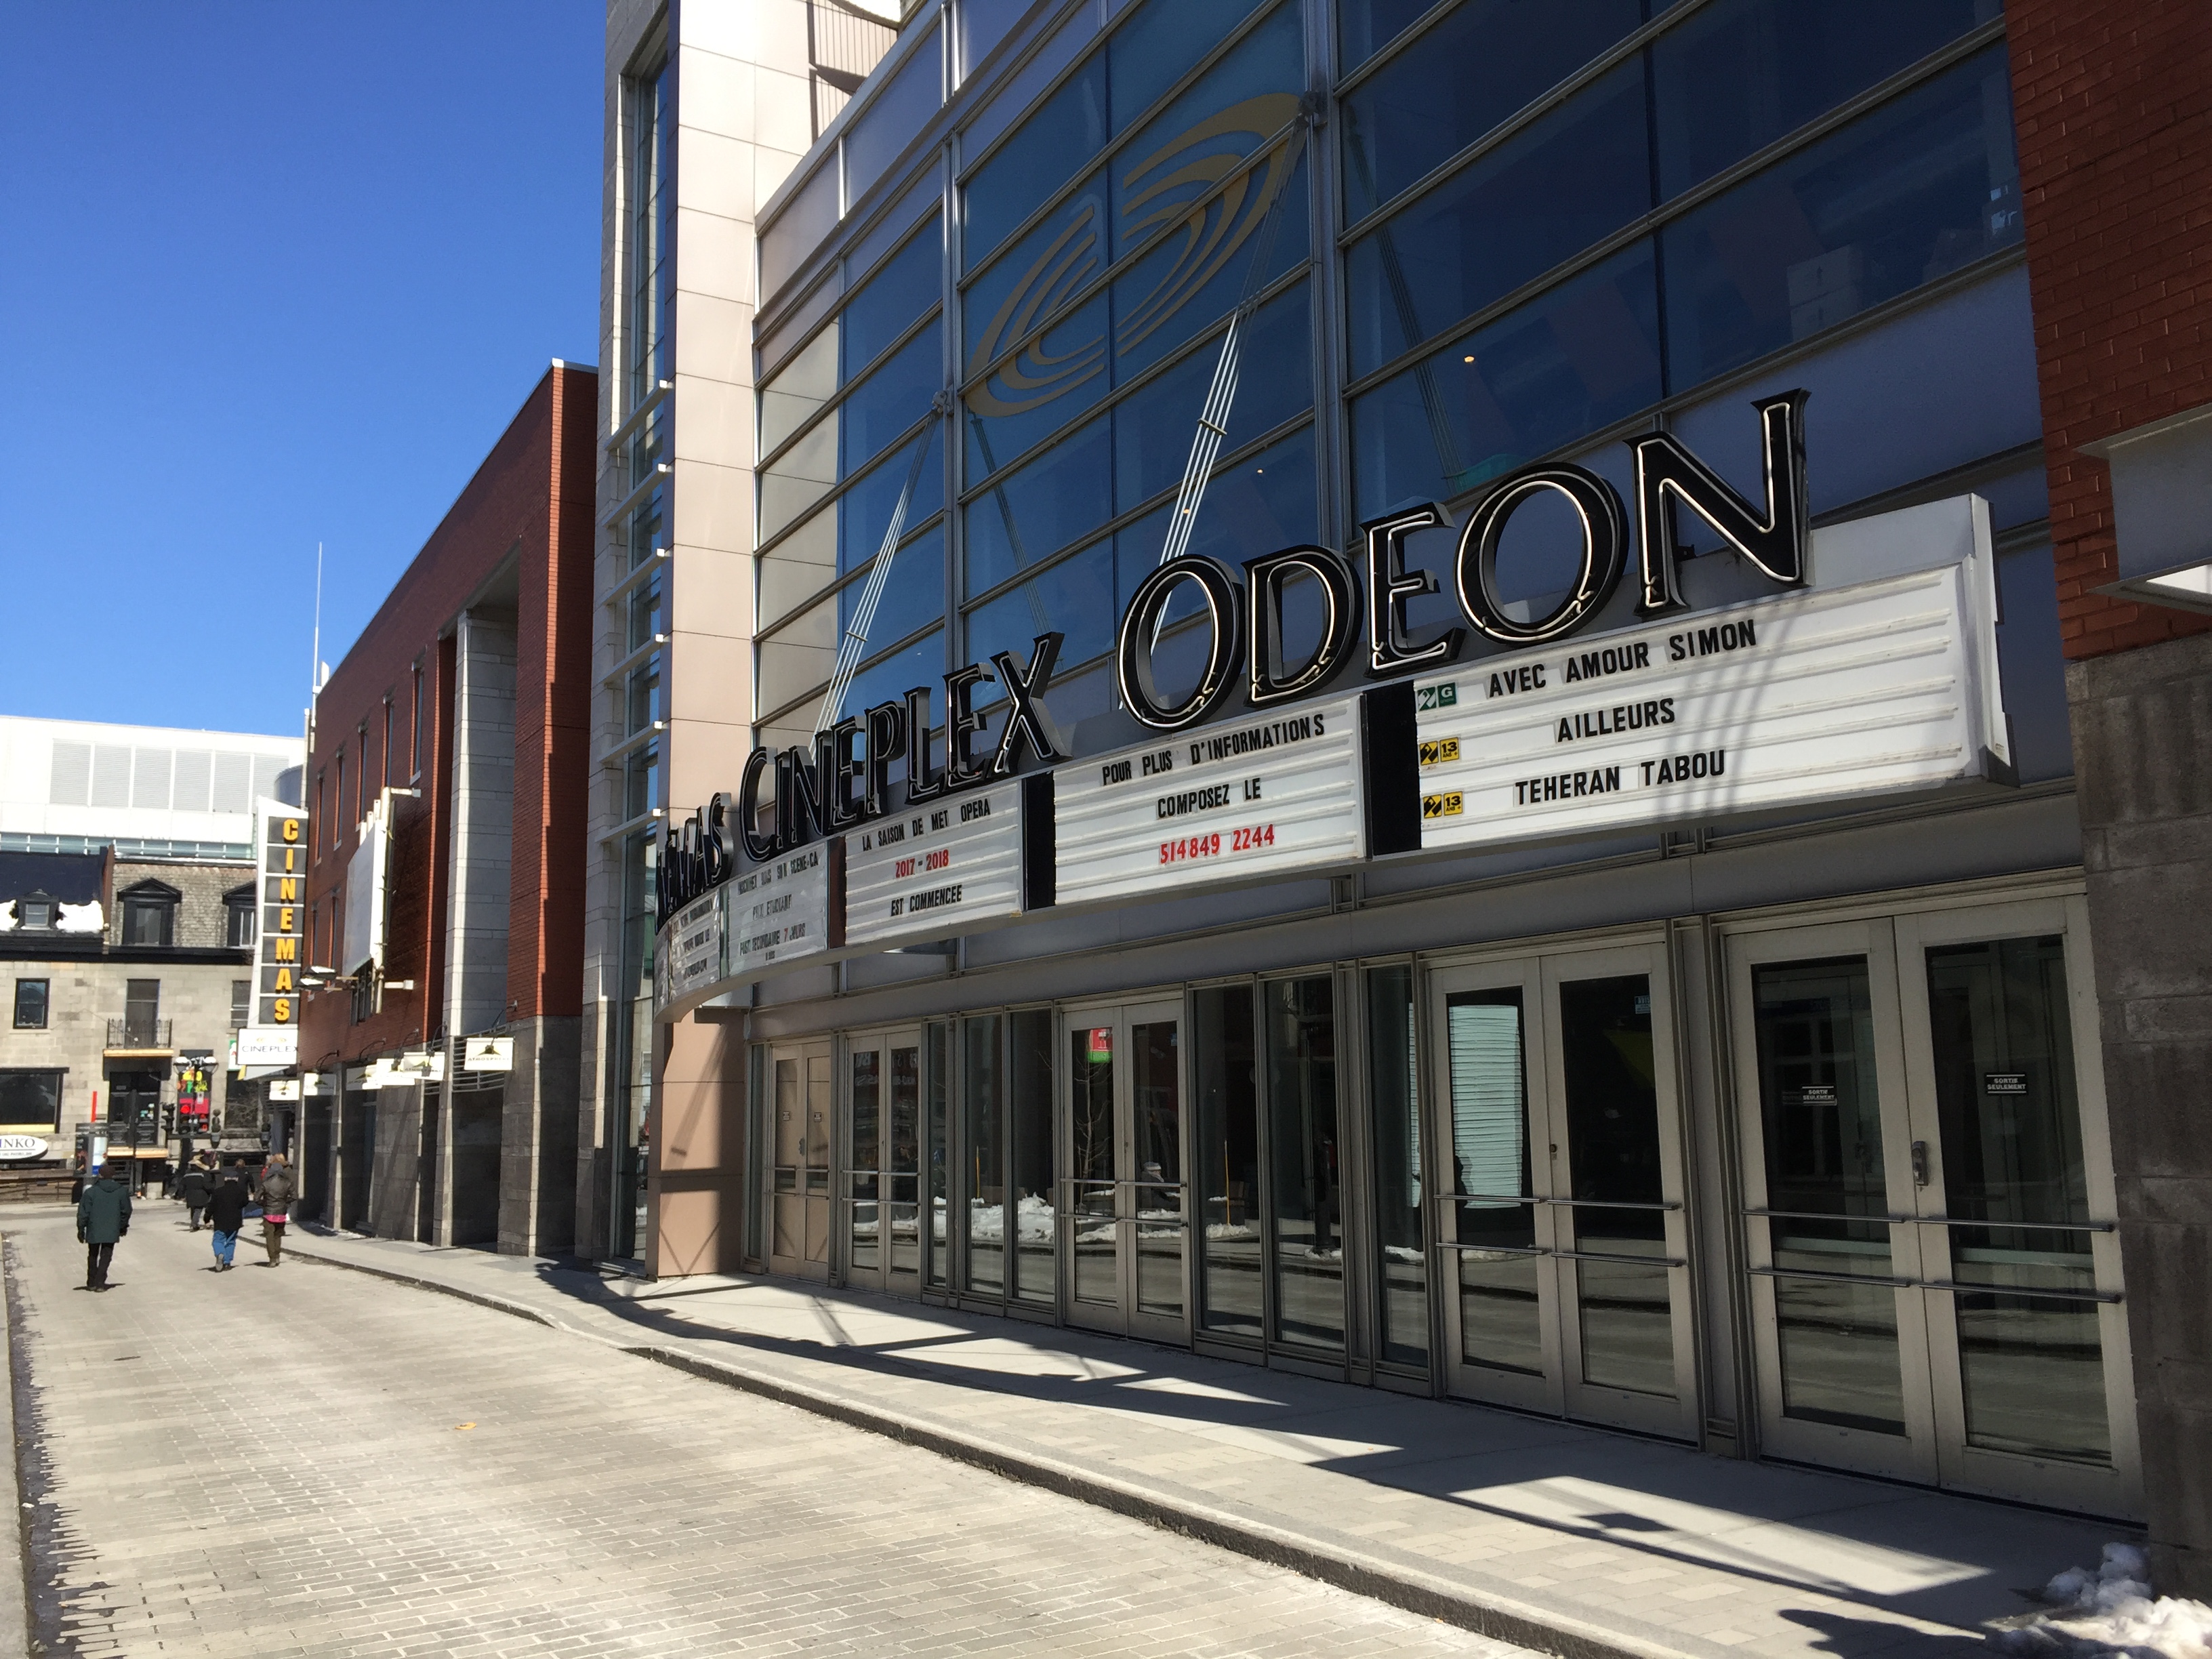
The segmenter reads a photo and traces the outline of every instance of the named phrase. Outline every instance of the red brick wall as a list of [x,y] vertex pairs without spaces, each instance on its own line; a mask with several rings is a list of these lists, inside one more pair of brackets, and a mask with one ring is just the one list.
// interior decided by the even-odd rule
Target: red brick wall
[[[404,714],[418,659],[426,678],[422,798],[396,801],[386,977],[415,981],[413,992],[387,992],[380,1012],[356,1025],[343,988],[312,998],[303,1017],[302,1060],[308,1067],[358,1060],[425,1040],[442,1021],[444,934],[447,922],[455,661],[450,629],[459,611],[514,551],[519,579],[517,725],[509,984],[516,1016],[577,1012],[580,1003],[583,784],[587,762],[596,374],[564,364],[549,370],[338,665],[319,702],[317,742],[307,764],[308,800],[341,744],[348,752],[347,805],[335,810],[308,878],[308,900],[328,914],[339,899],[355,841],[352,806],[359,722],[371,726],[371,782],[381,782],[382,702],[388,693]],[[408,784],[408,721],[395,720],[393,783]]]
[[2078,446],[2212,401],[2212,6],[2204,0],[2008,0],[2007,15],[2040,380],[2059,608],[2066,656],[2079,659],[2212,629],[2212,619],[2092,592],[2118,577],[2108,472],[2105,464],[2078,453]]

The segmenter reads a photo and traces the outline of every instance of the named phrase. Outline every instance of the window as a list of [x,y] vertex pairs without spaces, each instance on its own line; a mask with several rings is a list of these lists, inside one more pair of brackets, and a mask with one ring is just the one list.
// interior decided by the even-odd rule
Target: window
[[44,1030],[48,1025],[50,981],[44,978],[16,980],[15,984],[13,1026],[19,1030]]
[[[335,757],[335,776],[331,808],[334,814],[342,813],[344,806],[345,791],[345,753],[342,745]],[[336,851],[343,840],[344,825],[334,820],[327,843],[331,850]]]
[[255,894],[250,884],[232,890],[225,896],[226,920],[226,944],[231,948],[251,948],[255,941]]
[[382,736],[381,740],[382,783],[388,786],[393,782],[392,766],[393,704],[388,693],[382,706]]
[[313,854],[319,858],[325,845],[325,830],[328,819],[325,789],[325,775],[319,769],[316,775],[312,829]]
[[152,1045],[159,1040],[160,982],[159,979],[133,979],[127,981],[124,1030],[125,1043],[133,1046]]
[[120,944],[126,947],[165,948],[174,945],[174,919],[180,894],[159,882],[147,881],[129,889],[121,896],[122,925]]
[[250,978],[232,981],[230,1024],[233,1029],[241,1028],[250,1024],[252,981]]
[[359,760],[355,804],[352,822],[357,825],[368,814],[371,799],[370,768],[368,752],[368,731],[365,721],[357,730]]
[[16,902],[16,926],[19,930],[47,930],[53,927],[56,917],[56,902],[41,890]]
[[422,696],[423,678],[422,666],[418,660],[412,672],[410,699],[411,706],[410,743],[410,781],[420,777],[422,769],[423,730],[422,724]]
[[0,1068],[0,1123],[19,1129],[53,1129],[59,1126],[64,1073],[57,1069]]

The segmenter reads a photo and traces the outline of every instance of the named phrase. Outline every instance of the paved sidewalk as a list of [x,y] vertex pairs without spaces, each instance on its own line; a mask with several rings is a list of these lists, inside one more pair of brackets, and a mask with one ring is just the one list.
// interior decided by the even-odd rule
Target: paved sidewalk
[[1201,1358],[1182,1352],[782,1280],[707,1277],[653,1283],[540,1261],[343,1236],[301,1238],[297,1253],[440,1288],[1162,1522],[1501,1638],[1592,1659],[1897,1656],[1918,1659],[1980,1646],[1991,1624],[2032,1610],[2033,1589],[2064,1566],[2094,1560],[2113,1527],[1858,1479],[1732,1460],[1516,1414],[1402,1396]]

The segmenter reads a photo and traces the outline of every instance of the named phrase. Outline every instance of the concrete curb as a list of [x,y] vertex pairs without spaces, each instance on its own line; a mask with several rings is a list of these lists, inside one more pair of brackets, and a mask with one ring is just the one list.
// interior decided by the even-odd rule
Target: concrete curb
[[1012,1451],[927,1421],[730,1363],[653,1345],[629,1345],[557,1322],[522,1304],[388,1268],[295,1249],[300,1258],[436,1292],[617,1348],[623,1352],[953,1459],[1023,1484],[1036,1486],[1309,1577],[1358,1595],[1493,1639],[1571,1659],[1710,1659],[1708,1655],[1611,1631],[1509,1597],[1485,1593],[1401,1564],[1340,1547],[1328,1547],[1273,1526],[1190,1501],[1177,1502],[1104,1474],[1044,1456]]

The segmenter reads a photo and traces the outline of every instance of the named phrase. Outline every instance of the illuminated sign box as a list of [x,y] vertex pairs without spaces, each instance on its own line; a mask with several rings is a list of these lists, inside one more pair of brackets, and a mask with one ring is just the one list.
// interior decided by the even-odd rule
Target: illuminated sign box
[[845,836],[845,942],[849,945],[888,944],[959,933],[976,922],[1009,919],[1049,896],[1038,890],[1035,866],[1048,855],[1048,845],[1037,845],[1036,815],[1028,810],[1033,799],[1048,830],[1052,808],[1049,778],[1038,776],[917,805]]

